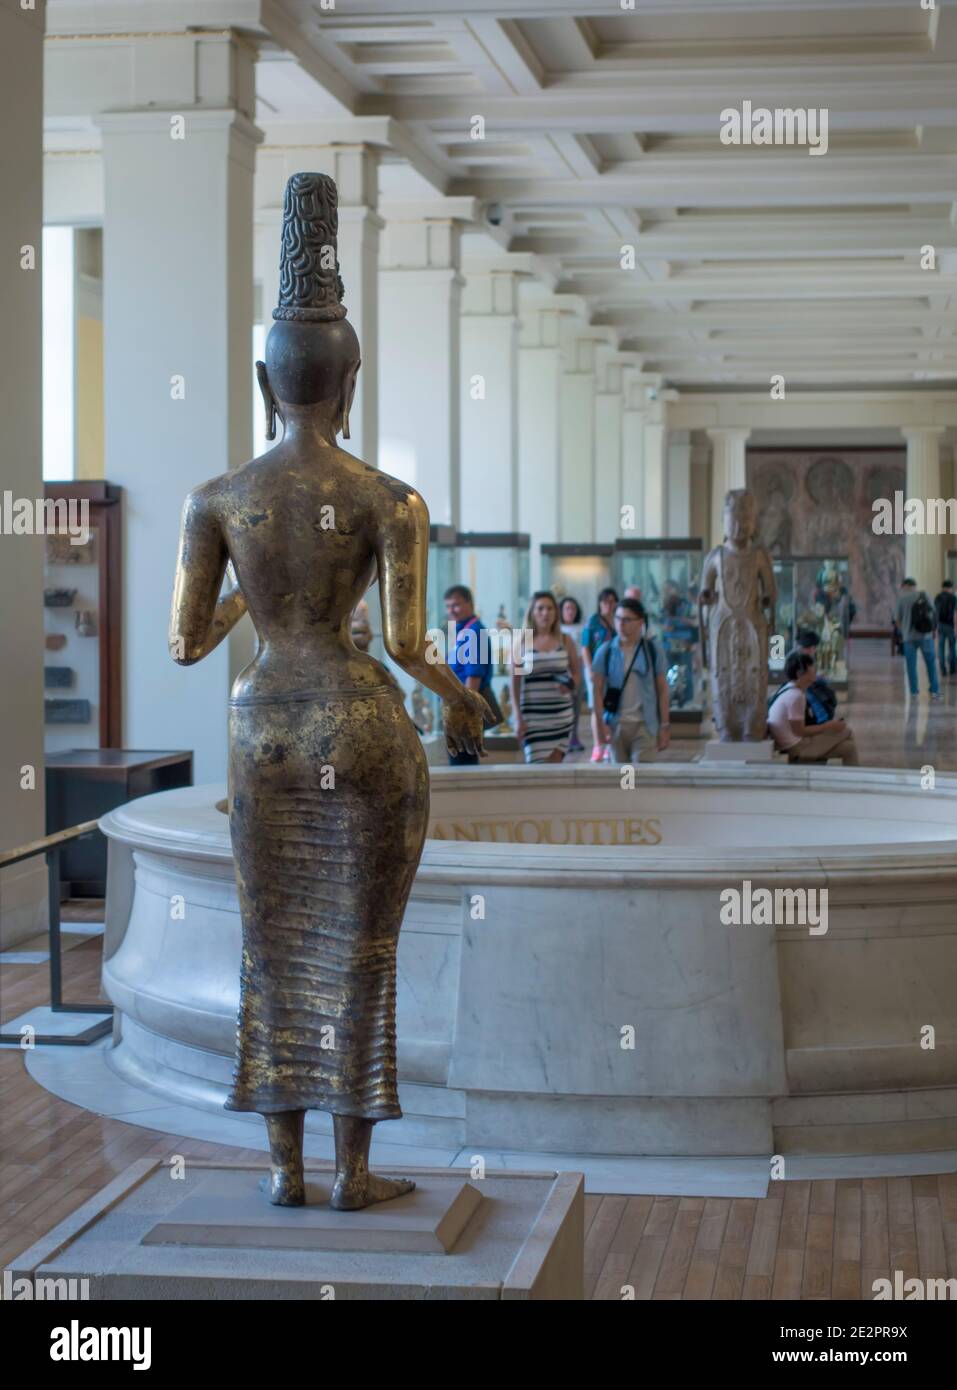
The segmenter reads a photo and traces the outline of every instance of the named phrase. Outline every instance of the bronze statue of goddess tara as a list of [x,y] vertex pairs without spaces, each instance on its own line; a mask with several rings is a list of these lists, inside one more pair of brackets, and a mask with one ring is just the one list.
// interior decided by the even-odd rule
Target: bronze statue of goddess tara
[[[426,661],[425,589],[429,535],[428,509],[416,491],[341,450],[361,359],[358,339],[345,317],[336,251],[337,190],[330,177],[300,172],[289,180],[285,194],[279,302],[258,373],[273,439],[277,415],[284,426],[281,441],[266,454],[191,491],[184,508],[170,631],[171,654],[186,666],[204,658],[248,610],[259,637],[259,653],[233,684],[229,710],[229,813],[243,930],[241,989],[234,1075],[226,1109],[261,1113],[266,1119],[271,1157],[270,1201],[291,1206],[304,1203],[303,1130],[305,1111],[313,1107],[333,1114],[336,1170],[330,1205],[341,1210],[360,1208],[407,1192],[414,1183],[371,1175],[367,1160],[374,1123],[401,1116],[397,1093],[395,1025],[396,947],[404,909],[424,843],[429,815],[428,764],[396,681],[384,665],[355,647],[350,633],[352,612],[378,572],[384,646],[391,659],[443,699],[445,736],[452,751],[481,751],[484,703],[444,666]],[[235,570],[236,586],[220,593],[228,561]]]

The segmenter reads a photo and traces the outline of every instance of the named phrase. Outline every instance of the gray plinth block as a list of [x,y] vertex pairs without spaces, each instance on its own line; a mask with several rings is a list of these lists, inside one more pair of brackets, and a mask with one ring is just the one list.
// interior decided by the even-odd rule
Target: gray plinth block
[[449,1254],[483,1199],[480,1190],[468,1182],[428,1181],[405,1195],[357,1212],[334,1211],[328,1205],[332,1182],[307,1184],[307,1205],[296,1209],[271,1206],[262,1189],[261,1169],[249,1168],[211,1171],[187,1197],[143,1237],[143,1243],[259,1249],[277,1249],[435,1253]]
[[[584,1182],[580,1173],[490,1172],[466,1185],[461,1174],[446,1168],[390,1168],[389,1173],[414,1178],[418,1190],[442,1193],[446,1207],[465,1185],[476,1187],[481,1197],[449,1253],[276,1248],[250,1243],[232,1247],[146,1243],[158,1224],[180,1219],[184,1205],[212,1187],[228,1193],[237,1181],[255,1186],[265,1165],[187,1162],[183,1178],[174,1178],[177,1169],[154,1159],[141,1159],[14,1261],[10,1271],[14,1279],[75,1277],[88,1280],[89,1296],[95,1300],[252,1300],[256,1299],[391,1300],[577,1300],[583,1297]],[[324,1189],[331,1183],[332,1165],[307,1165],[307,1180]],[[364,1213],[342,1214],[344,1220],[386,1210],[388,1203]]]

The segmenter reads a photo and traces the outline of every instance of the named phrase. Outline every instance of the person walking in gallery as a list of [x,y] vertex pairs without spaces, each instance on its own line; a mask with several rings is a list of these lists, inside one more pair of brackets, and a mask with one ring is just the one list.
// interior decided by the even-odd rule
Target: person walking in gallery
[[603,712],[601,732],[603,743],[610,745],[614,762],[631,764],[654,762],[658,752],[666,749],[670,741],[669,694],[664,659],[655,642],[646,635],[647,617],[643,605],[634,599],[620,600],[615,612],[616,636],[598,650],[592,664],[595,703]]
[[574,720],[574,692],[580,681],[580,664],[577,650],[572,639],[561,631],[559,609],[554,596],[547,590],[533,594],[525,621],[526,632],[532,632],[531,647],[526,649],[524,664],[514,666],[511,679],[513,708],[516,712],[516,734],[523,747],[526,763],[561,762],[567,750]]
[[614,615],[618,600],[617,592],[612,587],[606,587],[599,593],[597,611],[589,618],[582,635],[581,650],[590,709],[593,740],[592,762],[600,762],[604,755],[604,744],[601,736],[600,711],[596,706],[592,682],[592,659],[600,647],[615,636]]
[[[448,667],[463,685],[487,698],[491,688],[492,668],[488,639],[480,635],[486,630],[474,610],[474,598],[471,590],[463,584],[455,584],[443,594],[448,621],[455,624],[455,643],[448,655]],[[461,751],[456,753],[449,752],[448,761],[451,766],[476,766],[480,760],[478,753]]]
[[[561,630],[566,636],[570,637],[575,646],[576,652],[580,652],[583,629],[583,615],[581,607],[574,597],[567,596],[561,600]],[[583,683],[579,679],[574,696],[574,721],[568,747],[570,752],[582,751],[583,747],[578,734],[581,700],[583,692]]]
[[817,675],[814,657],[809,652],[795,651],[787,657],[785,665],[786,682],[773,696],[769,706],[768,728],[778,750],[786,754],[790,763],[822,763],[835,756],[845,765],[858,766],[860,759],[852,731],[843,719],[837,718],[814,724],[808,723],[806,695]]
[[941,590],[935,598],[935,605],[938,627],[938,643],[940,671],[942,675],[954,676],[957,672],[957,639],[955,639],[955,610],[957,606],[953,581],[944,578]]
[[930,700],[936,701],[940,700],[934,637],[938,621],[936,610],[924,590],[919,590],[914,579],[909,577],[903,580],[896,611],[896,618],[902,634],[909,692],[913,698],[919,694],[918,677],[918,651],[922,656],[927,670],[930,688]]

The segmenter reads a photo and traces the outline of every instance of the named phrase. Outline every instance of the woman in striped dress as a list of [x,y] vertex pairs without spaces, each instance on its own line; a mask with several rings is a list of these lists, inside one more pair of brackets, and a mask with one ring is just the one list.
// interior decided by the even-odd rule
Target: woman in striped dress
[[516,712],[516,734],[523,745],[525,761],[529,763],[546,762],[557,763],[563,760],[574,725],[574,695],[580,680],[579,658],[573,640],[561,631],[558,605],[550,591],[534,593],[525,621],[526,645],[531,632],[531,645],[526,647],[524,663],[514,667],[511,679],[513,708]]

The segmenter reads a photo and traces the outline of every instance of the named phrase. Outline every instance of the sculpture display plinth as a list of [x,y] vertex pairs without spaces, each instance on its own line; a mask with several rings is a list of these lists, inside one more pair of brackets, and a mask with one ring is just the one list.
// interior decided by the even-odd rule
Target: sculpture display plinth
[[[171,1181],[167,1162],[142,1158],[13,1261],[9,1270],[14,1280],[87,1279],[90,1300],[321,1300],[581,1300],[584,1282],[584,1192],[581,1174],[487,1172],[481,1183],[481,1206],[451,1250],[395,1249],[397,1221],[386,1206],[346,1215],[326,1210],[285,1211],[258,1204],[263,1226],[285,1219],[287,1231],[309,1220],[342,1230],[347,1223],[355,1226],[354,1240],[378,1230],[378,1249],[278,1248],[250,1242],[233,1246],[189,1243],[189,1236],[175,1243],[150,1243],[148,1235],[202,1191],[229,1195],[232,1184],[253,1185],[258,1171],[249,1164],[187,1162],[182,1181]],[[439,1204],[467,1186],[462,1169],[412,1169],[423,1187],[435,1193]],[[328,1189],[337,1178],[334,1168],[308,1166],[304,1176]]]

